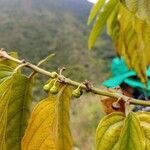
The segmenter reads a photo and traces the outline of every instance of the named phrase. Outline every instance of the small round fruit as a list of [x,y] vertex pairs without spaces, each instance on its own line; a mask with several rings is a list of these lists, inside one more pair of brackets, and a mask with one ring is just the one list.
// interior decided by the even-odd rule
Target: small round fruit
[[51,87],[49,92],[52,94],[56,94],[60,91],[58,89],[55,85],[53,87],[52,85],[52,89]]
[[43,86],[44,91],[48,92],[50,89],[50,88],[49,84],[47,84]]
[[79,98],[82,94],[82,93],[81,89],[77,89],[72,92],[72,96],[77,97],[75,98]]

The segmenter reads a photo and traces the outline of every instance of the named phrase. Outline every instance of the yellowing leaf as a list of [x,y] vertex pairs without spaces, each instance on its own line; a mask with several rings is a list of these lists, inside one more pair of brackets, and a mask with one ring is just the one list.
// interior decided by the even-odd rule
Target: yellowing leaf
[[150,113],[141,112],[135,113],[129,113],[126,118],[123,113],[116,112],[108,115],[101,120],[97,128],[96,135],[96,146],[97,150],[149,150],[150,146]]
[[88,20],[88,24],[90,24],[93,20],[99,11],[102,7],[105,2],[105,0],[98,0],[98,2],[92,7]]
[[[91,11],[91,13],[89,18],[89,22],[92,22],[95,17],[95,22],[91,31],[88,42],[89,48],[92,48],[97,38],[102,32],[104,29],[105,25],[107,25],[107,31],[114,41],[116,47],[116,51],[119,56],[123,56],[125,58],[126,62],[130,69],[134,69],[136,71],[137,75],[141,80],[144,83],[148,82],[147,81],[147,76],[146,72],[147,68],[150,64],[150,50],[149,46],[150,40],[150,4],[149,0],[110,0],[103,2],[103,0],[99,0],[95,5]],[[122,3],[119,2],[121,1]],[[123,6],[125,5],[126,7]]]
[[48,98],[40,102],[35,108],[32,113],[30,121],[22,141],[22,150],[36,150],[44,148],[46,149],[50,149],[50,150],[55,148],[55,144],[53,139],[55,135],[53,135],[53,124],[55,120],[54,119],[57,102],[53,96],[52,98]]
[[113,148],[117,146],[117,143],[120,135],[121,129],[123,125],[124,115],[123,113],[115,112],[116,113],[111,113],[111,114],[103,118],[100,122],[97,128],[96,133],[96,144],[97,150],[113,150]]
[[136,16],[145,21],[146,21],[150,22],[150,4],[149,0],[119,0],[122,1],[124,5],[128,8],[128,10],[136,14]]
[[0,83],[7,79],[8,77],[12,75],[13,71],[14,70],[10,67],[2,64],[0,64]]
[[125,122],[122,130],[121,133],[119,140],[119,144],[118,149],[121,150],[145,150],[145,139],[144,132],[141,126],[140,127],[140,122],[136,115],[132,112],[130,113],[129,113],[125,120]]
[[57,96],[56,94],[55,96],[51,95],[49,97],[42,101],[38,104],[37,105],[33,111],[29,124],[22,141],[22,150],[71,150],[73,145],[73,142],[69,125],[69,116],[70,104],[71,92],[69,87],[67,86],[62,86],[60,91]]
[[146,140],[146,145],[145,150],[149,150],[150,148],[150,112],[138,112],[137,115],[140,120],[140,123],[144,131]]
[[31,100],[30,97],[30,86],[28,78],[26,76],[19,74],[14,74],[11,76],[6,80],[0,84],[0,149],[3,150],[11,150],[9,149],[20,150],[21,148],[21,139],[23,136],[25,129],[27,125],[28,117],[29,119],[30,105]]
[[[15,62],[8,59],[6,59],[0,58],[0,64],[3,64],[8,66],[12,68],[16,68],[18,64]],[[10,52],[9,55],[15,58],[19,57],[17,56],[19,55],[15,52]]]
[[7,121],[7,113],[8,105],[9,101],[7,100],[11,97],[9,97],[10,93],[9,89],[10,87],[11,79],[9,79],[7,80],[0,85],[0,148],[1,150],[5,150],[6,148],[6,138],[5,140],[6,135]]

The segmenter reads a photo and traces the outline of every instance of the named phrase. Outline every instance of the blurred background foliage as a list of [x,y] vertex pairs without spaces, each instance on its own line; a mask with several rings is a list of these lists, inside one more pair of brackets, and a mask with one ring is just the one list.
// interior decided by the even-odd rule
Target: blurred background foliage
[[[109,75],[110,63],[115,54],[113,45],[109,37],[104,32],[101,38],[97,42],[95,48],[91,51],[88,50],[87,45],[88,37],[90,30],[87,26],[87,20],[92,4],[84,0],[0,0],[0,46],[10,51],[17,51],[21,57],[26,59],[36,64],[39,61],[52,53],[57,54],[47,64],[42,67],[50,71],[54,71],[63,66],[67,68],[65,75],[75,80],[82,81],[86,79],[92,81],[95,85],[100,86],[101,82]],[[94,149],[94,141],[93,136],[95,129],[100,117],[104,115],[100,110],[99,101],[99,97],[91,95],[84,95],[78,100],[73,100],[72,105],[72,118],[73,133],[75,137],[75,143],[79,149],[84,149],[89,150]],[[45,81],[48,79],[42,76],[38,76],[35,85],[39,85],[34,88],[34,100],[40,100],[44,93],[41,89],[43,85],[40,81]]]

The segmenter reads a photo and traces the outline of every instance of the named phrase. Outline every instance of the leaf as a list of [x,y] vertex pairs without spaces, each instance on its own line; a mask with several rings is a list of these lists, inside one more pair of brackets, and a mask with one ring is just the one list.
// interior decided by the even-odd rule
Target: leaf
[[94,5],[91,10],[88,20],[88,25],[91,24],[91,23],[96,16],[100,9],[101,9],[105,2],[105,0],[97,0],[99,1],[95,4]]
[[143,128],[145,134],[146,142],[146,146],[145,150],[149,150],[150,146],[150,112],[137,112],[137,114],[136,112],[137,116],[140,120],[141,127]]
[[149,150],[150,144],[150,113],[148,112],[142,112],[134,113],[132,112],[130,113],[125,117],[123,113],[119,112],[114,112],[104,117],[100,122],[97,128],[96,133],[96,149],[99,150]]
[[5,150],[6,148],[6,138],[5,140],[6,135],[7,121],[7,112],[8,106],[9,100],[8,102],[9,97],[9,93],[10,95],[9,91],[11,80],[12,79],[9,79],[7,80],[0,85],[0,148],[1,150]]
[[144,84],[145,82],[146,84],[147,78],[146,71],[147,67],[150,63],[150,59],[149,58],[150,54],[148,46],[149,41],[150,43],[150,38],[147,38],[150,36],[147,36],[150,31],[150,26],[144,22],[136,18],[135,17],[134,15],[124,8],[125,7],[120,6],[119,14],[120,16],[118,19],[120,27],[119,36],[117,40],[116,41],[117,49],[118,53],[120,56],[124,56],[128,65],[129,66],[136,71],[138,76]]
[[0,84],[0,132],[0,149],[3,150],[7,149],[10,150],[20,150],[21,148],[21,139],[23,136],[26,127],[30,112],[30,105],[31,101],[30,90],[30,85],[29,81],[27,77],[23,75],[15,73],[6,80]]
[[146,21],[150,22],[150,5],[149,0],[121,0],[121,1],[128,9],[130,11],[136,14],[136,16],[145,21]]
[[111,36],[113,40],[116,40],[118,37],[119,28],[119,24],[117,20],[116,22],[118,16],[119,6],[119,4],[117,4],[112,12],[109,17],[107,21],[107,33]]
[[[0,58],[0,64],[3,64],[8,66],[12,68],[16,68],[18,64],[16,62],[6,59]],[[15,58],[18,58],[18,54],[15,52],[10,52],[9,55]]]
[[28,126],[22,141],[22,150],[46,150],[44,149],[53,150],[71,150],[73,145],[73,142],[69,125],[70,116],[69,118],[70,103],[71,93],[70,87],[63,85],[65,86],[61,86],[60,92],[56,95],[51,95],[47,98],[46,99],[41,101],[35,108],[32,113],[32,115]]
[[118,0],[109,0],[108,2],[104,4],[104,5],[100,11],[98,15],[95,23],[91,31],[88,42],[88,47],[91,49],[95,43],[96,40],[99,34],[101,34],[101,32],[102,32],[104,28],[108,18],[110,15],[112,11],[115,7],[118,2]]
[[14,70],[10,67],[2,64],[0,64],[0,83],[1,83],[5,80],[12,75],[13,71]]
[[141,126],[140,127],[140,122],[136,115],[132,112],[130,113],[129,113],[125,120],[125,122],[122,130],[121,133],[119,140],[119,144],[118,149],[121,150],[145,150],[145,139],[144,132]]
[[[141,80],[143,84],[143,88],[146,84],[147,80],[147,76],[146,72],[147,68],[150,64],[150,53],[149,49],[150,37],[150,5],[149,0],[115,0],[108,0],[107,2],[105,1],[106,2],[89,17],[91,21],[95,19],[96,17],[95,22],[91,31],[89,38],[88,44],[89,48],[92,48],[99,34],[101,34],[104,29],[104,28],[107,23],[107,31],[108,33],[112,38],[114,42],[116,47],[116,51],[119,56],[123,56],[125,58],[126,62],[129,67],[129,69],[132,69],[136,71],[137,75]],[[99,0],[99,2],[103,3],[103,2]],[[94,6],[98,5],[98,3]],[[121,1],[122,3],[119,2]],[[126,7],[123,6],[125,5]],[[90,17],[93,16],[95,17]]]
[[96,133],[96,144],[97,150],[115,150],[112,148],[116,147],[120,134],[122,126],[123,126],[124,115],[123,113],[115,112],[113,113],[112,113],[103,118],[100,122],[97,128]]

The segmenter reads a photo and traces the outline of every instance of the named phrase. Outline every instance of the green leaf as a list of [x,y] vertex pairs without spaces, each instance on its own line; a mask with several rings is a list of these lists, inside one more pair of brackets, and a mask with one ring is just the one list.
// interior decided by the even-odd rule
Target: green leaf
[[141,126],[140,127],[140,122],[136,115],[132,112],[130,113],[129,113],[125,120],[125,123],[121,132],[121,134],[119,140],[119,144],[118,149],[121,150],[145,150],[145,139],[144,132]]
[[[6,59],[0,58],[0,64],[3,64],[8,66],[12,68],[16,68],[18,64],[16,62]],[[18,54],[15,52],[10,52],[9,55],[15,58],[18,58]]]
[[[101,34],[104,29],[104,28],[107,23],[107,31],[110,36],[111,36],[115,43],[117,55],[122,56],[124,57],[129,68],[135,70],[142,83],[146,85],[147,79],[146,71],[148,66],[150,65],[150,53],[149,49],[150,37],[150,4],[149,0],[107,0],[99,9],[98,4],[94,6],[96,7],[97,5],[97,10],[93,8],[95,11],[95,13],[92,13],[90,17],[89,17],[91,21],[96,17],[95,22],[90,34],[88,44],[89,48],[92,48],[99,34]],[[102,1],[98,1],[101,2],[102,4]]]
[[150,148],[150,112],[137,112],[137,114],[136,112],[137,116],[140,120],[141,127],[143,128],[145,135],[146,141],[146,145],[145,150],[149,150]]
[[30,92],[30,82],[26,76],[19,74],[15,73],[10,77],[6,80],[0,84],[0,145],[0,149],[3,150],[20,150],[21,148],[21,138],[23,137],[24,133],[26,127],[30,112],[31,97]]
[[114,112],[116,113],[112,113],[103,118],[100,122],[97,128],[96,133],[96,149],[99,150],[114,150],[117,145],[118,140],[120,135],[121,129],[123,125],[124,115],[123,113],[118,113]]
[[113,40],[116,40],[118,38],[119,30],[119,22],[117,20],[118,15],[119,7],[120,4],[117,4],[112,12],[109,17],[107,21],[107,33],[111,36]]
[[24,136],[22,142],[22,150],[28,150],[26,149],[33,150],[71,150],[73,146],[73,140],[71,135],[70,126],[70,118],[69,114],[70,108],[71,90],[69,86],[63,85],[61,85],[60,88],[58,95],[51,95],[47,98],[38,103],[33,112]]
[[134,113],[132,112],[130,113],[125,117],[123,113],[115,112],[116,113],[112,113],[104,117],[100,122],[97,128],[96,133],[96,149],[99,150],[149,150],[150,146],[150,112],[142,112]]
[[104,4],[104,5],[100,11],[96,19],[96,21],[91,31],[88,42],[88,47],[91,49],[95,43],[98,36],[103,30],[106,24],[107,20],[110,15],[112,11],[115,7],[118,2],[118,0],[109,0],[108,2]]
[[120,0],[127,8],[127,9],[135,14],[136,14],[136,16],[143,20],[149,22],[150,24],[150,1],[148,0]]
[[5,140],[7,125],[7,114],[8,106],[9,100],[8,102],[10,92],[9,91],[11,80],[10,78],[4,82],[0,85],[0,148],[1,150],[5,150],[6,148],[6,138]]
[[105,0],[98,0],[98,2],[92,7],[88,20],[88,25],[91,24],[91,23],[96,16],[100,9],[101,9],[105,2]]
[[14,70],[10,67],[2,64],[0,64],[0,83],[1,83],[5,80],[12,75],[13,71]]

